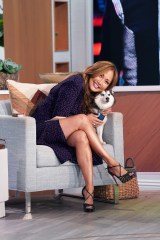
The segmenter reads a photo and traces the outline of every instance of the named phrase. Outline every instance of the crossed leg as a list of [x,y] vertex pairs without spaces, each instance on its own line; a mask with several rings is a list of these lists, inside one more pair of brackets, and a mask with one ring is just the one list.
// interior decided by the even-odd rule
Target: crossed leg
[[[114,166],[118,164],[118,163],[113,157],[109,155],[103,147],[94,129],[88,119],[86,115],[82,114],[78,114],[80,115],[75,115],[70,117],[64,118],[59,120],[60,124],[66,139],[68,140],[68,139],[71,135],[72,134],[77,131],[80,130],[84,131],[86,135],[90,146],[95,152],[98,155],[106,162],[108,166]],[[122,175],[126,173],[126,169],[122,168],[121,173]],[[118,176],[119,171],[115,167],[115,174],[117,174]]]
[[[75,147],[76,151],[77,161],[80,167],[85,180],[87,190],[91,193],[92,193],[94,188],[93,183],[93,165],[92,160],[91,147],[108,165],[109,166],[114,166],[118,164],[118,162],[107,153],[100,142],[98,137],[96,133],[88,119],[86,115],[82,114],[78,114],[80,115],[77,115],[65,118],[59,120],[61,127],[69,145],[73,147]],[[89,198],[86,202],[91,204],[93,203],[93,199]],[[123,167],[121,170],[121,174],[123,175],[127,172],[126,171]],[[115,168],[115,174],[119,175],[119,169]]]

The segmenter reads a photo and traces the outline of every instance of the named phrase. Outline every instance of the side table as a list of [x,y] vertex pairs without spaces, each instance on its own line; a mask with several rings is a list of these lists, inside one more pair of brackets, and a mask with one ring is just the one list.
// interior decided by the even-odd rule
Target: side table
[[8,190],[8,151],[6,147],[5,149],[5,145],[0,143],[0,218],[4,217],[5,215],[5,201],[7,201],[9,197]]

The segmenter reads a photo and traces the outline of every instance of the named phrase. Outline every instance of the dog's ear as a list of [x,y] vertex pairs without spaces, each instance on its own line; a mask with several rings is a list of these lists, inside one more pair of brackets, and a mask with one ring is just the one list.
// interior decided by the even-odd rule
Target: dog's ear
[[111,89],[110,88],[110,92],[114,98],[114,103],[113,106],[116,102],[116,99],[114,93],[115,92]]
[[114,95],[114,91],[111,89],[110,88],[110,92],[113,96]]

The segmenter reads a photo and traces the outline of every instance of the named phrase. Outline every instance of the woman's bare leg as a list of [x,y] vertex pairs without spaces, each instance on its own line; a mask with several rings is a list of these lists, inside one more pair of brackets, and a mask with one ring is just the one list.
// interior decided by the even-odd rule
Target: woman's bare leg
[[[92,193],[94,189],[93,182],[93,167],[92,154],[89,142],[87,137],[84,131],[80,130],[74,132],[68,137],[67,141],[69,146],[75,147],[76,151],[77,161],[81,169],[82,173],[84,177],[86,188],[90,193]],[[86,201],[86,203],[91,204],[93,204],[93,198],[89,197]],[[88,195],[86,191],[84,192],[86,199]]]
[[[76,131],[81,130],[85,132],[87,136],[89,143],[92,149],[109,165],[107,166],[114,166],[118,164],[118,162],[106,152],[99,140],[99,139],[94,129],[88,119],[86,115],[82,114],[78,114],[80,115],[77,115],[65,118],[59,120],[61,127],[66,138],[67,139],[68,139],[70,135]],[[115,168],[114,171],[114,173],[118,175],[119,173],[119,168]],[[123,175],[127,172],[126,171],[123,167],[121,170],[121,174]]]

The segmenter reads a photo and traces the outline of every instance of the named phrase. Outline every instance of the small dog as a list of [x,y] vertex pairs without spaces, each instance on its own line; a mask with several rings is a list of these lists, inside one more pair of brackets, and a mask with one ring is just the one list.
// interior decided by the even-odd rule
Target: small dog
[[103,124],[99,126],[96,127],[96,131],[99,138],[102,144],[106,144],[105,143],[102,138],[103,131],[104,127],[104,125],[107,121],[107,116],[104,116],[102,113],[102,111],[107,109],[113,106],[115,102],[114,92],[111,90],[107,90],[102,92],[96,96],[94,101],[95,105],[93,109],[93,112],[96,114],[98,114],[98,118],[101,120],[103,120]]

